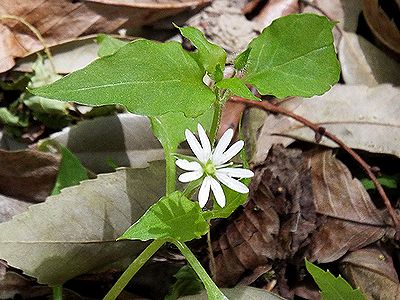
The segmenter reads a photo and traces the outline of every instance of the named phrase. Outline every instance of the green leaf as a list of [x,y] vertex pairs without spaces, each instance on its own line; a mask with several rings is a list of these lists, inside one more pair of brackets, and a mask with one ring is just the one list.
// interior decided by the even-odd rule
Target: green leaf
[[[398,186],[398,182],[400,182],[400,173],[399,173],[395,175],[384,175],[378,178],[378,182],[384,187],[391,189],[396,189]],[[368,178],[364,178],[360,180],[366,190],[370,190],[371,189],[376,190],[375,186],[372,181]]]
[[163,146],[164,150],[171,154],[176,152],[179,144],[186,140],[185,134],[185,130],[188,129],[193,132],[197,130],[197,124],[200,123],[205,129],[210,128],[212,120],[214,110],[210,109],[200,116],[195,118],[186,117],[183,113],[175,112],[168,113],[163,115],[151,118],[152,129],[154,134],[158,139]]
[[12,126],[27,127],[28,123],[21,120],[20,119],[19,117],[11,113],[7,108],[3,107],[1,107],[0,110],[0,124]]
[[204,71],[198,66],[196,62],[177,42],[159,43],[146,40],[138,40],[125,45],[113,55],[100,58],[84,68],[72,73],[48,86],[32,90],[31,92],[40,96],[68,101],[76,101],[90,105],[99,105],[119,103],[125,105],[130,112],[152,116],[161,115],[171,111],[184,113],[188,116],[195,117],[207,110],[215,100],[215,95],[203,82]]
[[227,78],[222,80],[216,84],[217,87],[222,89],[226,89],[233,93],[235,95],[248,99],[254,100],[256,101],[260,101],[260,99],[254,96],[250,91],[242,80],[238,78],[234,77],[235,78]]
[[269,94],[281,98],[288,96],[299,96],[308,97],[322,94],[338,81],[340,73],[340,67],[334,49],[332,31],[334,24],[325,17],[309,14],[288,15],[276,20],[249,44],[250,52],[246,67],[245,81],[255,86],[261,94]]
[[176,282],[172,285],[171,290],[164,300],[174,300],[181,296],[194,295],[200,293],[204,288],[202,281],[199,278],[194,270],[189,265],[185,265],[173,276],[176,278]]
[[105,34],[99,34],[96,39],[96,40],[100,47],[98,51],[98,56],[101,57],[108,56],[113,54],[123,46],[127,44],[127,42],[117,39]]
[[246,66],[251,49],[252,48],[247,48],[247,49],[238,55],[235,59],[234,64],[234,68],[238,70],[242,70]]
[[225,66],[226,58],[226,53],[224,49],[219,46],[209,42],[205,37],[203,33],[199,29],[192,27],[181,27],[175,26],[180,30],[181,34],[191,42],[198,49],[193,55],[198,62],[208,73],[215,76],[218,71],[218,67],[223,70]]
[[57,179],[51,195],[56,195],[60,193],[62,189],[71,186],[77,185],[84,180],[89,179],[86,168],[82,165],[79,159],[71,152],[65,147],[60,144],[56,143],[52,141],[44,141],[39,147],[40,150],[47,150],[49,147],[54,146],[58,148],[61,154],[61,159],[59,167]]
[[177,191],[169,195],[162,197],[158,202],[151,206],[145,214],[122,235],[119,239],[130,239],[134,240],[138,239],[144,241],[155,239],[164,239],[169,238],[178,240],[183,242],[199,238],[207,232],[209,227],[207,222],[202,216],[201,209],[197,203],[189,200],[180,192]]
[[365,300],[365,298],[362,294],[358,289],[353,289],[348,282],[339,275],[338,277],[333,276],[329,271],[325,271],[305,259],[305,264],[308,271],[312,276],[316,282],[321,291],[321,295],[324,300],[341,300],[339,299],[348,300]]

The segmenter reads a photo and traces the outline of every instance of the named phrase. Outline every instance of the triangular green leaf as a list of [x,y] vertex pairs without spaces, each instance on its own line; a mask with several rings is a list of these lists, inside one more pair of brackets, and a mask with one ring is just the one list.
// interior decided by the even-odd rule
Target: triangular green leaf
[[209,228],[208,224],[201,214],[201,209],[197,203],[189,200],[180,192],[175,192],[162,198],[156,203],[150,207],[146,213],[122,235],[119,239],[128,239],[145,241],[153,239],[164,239],[169,238],[178,240],[183,242],[198,238],[205,234]]
[[138,40],[125,45],[113,55],[103,57],[95,61],[86,67],[70,74],[50,85],[32,90],[32,93],[45,97],[69,101],[75,101],[90,105],[99,105],[119,103],[125,105],[130,112],[146,115],[156,116],[172,111],[185,113],[185,115],[195,117],[207,110],[215,100],[215,95],[203,82],[204,71],[200,68],[196,62],[177,42],[159,43],[146,40]]
[[257,88],[261,94],[269,94],[281,98],[288,96],[301,96],[308,97],[322,94],[338,81],[340,72],[339,64],[334,49],[332,31],[334,24],[325,17],[310,14],[288,15],[277,19],[249,44],[250,52],[246,66],[244,80]]
[[235,78],[227,78],[222,80],[216,84],[217,87],[223,89],[227,89],[233,93],[233,94],[244,98],[253,100],[258,101],[260,101],[260,99],[254,96],[250,91],[242,80],[238,78],[234,77]]
[[365,298],[362,294],[358,289],[353,289],[348,282],[339,275],[338,277],[334,277],[329,271],[325,271],[305,259],[305,264],[308,271],[312,276],[316,282],[321,291],[321,295],[324,300],[365,300]]
[[241,70],[246,66],[251,49],[252,48],[247,48],[247,49],[238,55],[237,56],[235,59],[234,64],[234,68],[238,70]]
[[212,43],[207,40],[204,35],[199,29],[192,27],[177,27],[180,31],[183,36],[192,42],[192,44],[198,49],[194,56],[198,62],[209,74],[216,75],[216,72],[218,72],[218,67],[223,70],[225,65],[226,57],[226,53],[224,49],[219,46]]

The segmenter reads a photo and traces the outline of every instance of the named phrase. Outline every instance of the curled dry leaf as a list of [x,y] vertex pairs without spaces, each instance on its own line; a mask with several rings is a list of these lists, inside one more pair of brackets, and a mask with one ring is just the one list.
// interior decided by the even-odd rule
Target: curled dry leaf
[[39,283],[51,285],[58,285],[76,276],[110,264],[123,258],[134,256],[144,249],[145,243],[139,242],[115,241],[132,223],[136,222],[147,209],[164,194],[164,162],[155,162],[145,169],[121,169],[114,173],[98,175],[98,179],[83,181],[80,185],[64,189],[59,195],[49,197],[44,203],[31,206],[27,212],[15,216],[11,221],[0,224],[0,257],[8,262],[11,266],[21,269],[26,274],[38,279]]
[[0,150],[0,194],[15,198],[32,202],[42,202],[51,192],[54,186],[56,180],[60,158],[51,154],[33,150],[8,151]]
[[219,284],[227,286],[235,284],[239,281],[249,283],[248,278],[254,279],[254,270],[274,266],[274,270],[278,277],[278,286],[285,286],[285,265],[277,262],[288,261],[302,267],[304,254],[312,261],[331,262],[343,256],[347,251],[359,249],[380,239],[387,231],[389,227],[385,222],[388,216],[375,208],[368,194],[357,179],[353,179],[348,169],[332,155],[330,150],[318,151],[305,155],[294,149],[285,149],[281,146],[274,146],[263,164],[256,167],[254,179],[251,184],[250,200],[244,205],[243,209],[235,214],[214,243],[214,251],[217,268],[215,279]]
[[[377,153],[393,154],[400,157],[400,113],[400,89],[387,84],[383,84],[375,87],[343,85],[336,85],[324,95],[310,98],[293,98],[282,102],[281,106],[318,124],[334,134],[350,147]],[[304,140],[310,142],[315,142],[315,133],[307,127],[293,120],[286,117],[269,115],[266,119],[257,142],[257,150],[253,160],[257,163],[262,163],[265,159],[269,150],[274,143],[281,143],[286,146],[290,144],[296,139]],[[330,147],[338,147],[335,143],[323,137],[320,144]]]
[[352,85],[361,84],[369,86],[374,86],[383,83],[392,83],[395,85],[400,85],[400,64],[388,56],[372,44],[362,37],[353,33],[343,32],[338,51],[340,61],[341,65],[342,75],[345,82]]
[[398,276],[392,258],[388,252],[381,248],[372,246],[352,252],[347,255],[340,261],[341,269],[347,280],[354,286],[359,287],[363,294],[369,299],[400,299],[400,285]]
[[271,24],[274,20],[280,17],[299,12],[299,1],[295,0],[270,0],[261,10],[259,14],[254,18],[254,22],[256,23],[257,27],[260,31]]
[[113,171],[113,166],[147,167],[149,161],[160,160],[164,157],[162,146],[152,133],[150,123],[147,117],[127,113],[114,116],[102,117],[91,120],[79,122],[76,126],[69,127],[58,133],[52,135],[50,138],[62,144],[75,154],[87,168],[97,173]]
[[369,195],[358,179],[353,178],[350,172],[346,166],[334,157],[331,151],[318,151],[310,154],[308,161],[311,171],[313,195],[316,212],[320,215],[325,217],[321,219],[321,224],[311,237],[311,246],[307,251],[307,257],[312,261],[316,260],[321,263],[325,263],[334,261],[341,257],[349,250],[351,251],[359,249],[378,240],[387,232],[389,219],[385,212],[378,210],[374,205]]
[[[45,39],[46,43],[50,46],[81,36],[99,33],[112,33],[121,28],[127,29],[147,24],[167,16],[173,15],[185,10],[208,4],[211,0],[190,0],[150,1],[126,1],[122,0],[84,1],[54,0],[43,1],[39,0],[25,1],[3,0],[0,5],[0,15],[14,15],[22,17],[28,22],[38,29]],[[8,70],[14,66],[14,58],[23,56],[41,50],[42,46],[34,35],[21,24],[13,20],[3,20],[0,26],[0,73]]]

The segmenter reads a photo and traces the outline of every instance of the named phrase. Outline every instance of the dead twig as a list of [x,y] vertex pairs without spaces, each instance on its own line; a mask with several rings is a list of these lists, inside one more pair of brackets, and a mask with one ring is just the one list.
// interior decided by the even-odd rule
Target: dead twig
[[259,102],[246,99],[236,96],[231,96],[230,101],[244,104],[248,106],[256,107],[273,113],[278,113],[291,118],[299,122],[313,130],[316,135],[316,141],[319,142],[323,136],[324,136],[337,144],[359,163],[373,183],[381,197],[393,222],[394,227],[396,231],[396,239],[400,239],[400,221],[397,214],[391,204],[390,201],[381,185],[373,172],[373,168],[369,165],[352,149],[337,137],[322,127],[286,109],[272,104],[266,101]]

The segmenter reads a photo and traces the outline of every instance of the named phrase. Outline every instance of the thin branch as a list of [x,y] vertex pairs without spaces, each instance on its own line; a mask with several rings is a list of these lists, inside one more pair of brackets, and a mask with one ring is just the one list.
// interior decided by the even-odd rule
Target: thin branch
[[311,129],[315,132],[317,143],[324,136],[334,142],[338,145],[357,161],[367,174],[374,184],[383,201],[392,220],[396,231],[396,239],[400,239],[400,221],[398,216],[391,204],[383,188],[372,171],[371,166],[366,163],[354,150],[349,147],[341,140],[333,134],[325,130],[326,129],[306,119],[305,118],[279,106],[274,105],[266,101],[258,102],[246,99],[236,96],[232,96],[230,100],[234,102],[242,103],[248,106],[256,107],[270,112],[277,113],[287,116],[303,124]]

